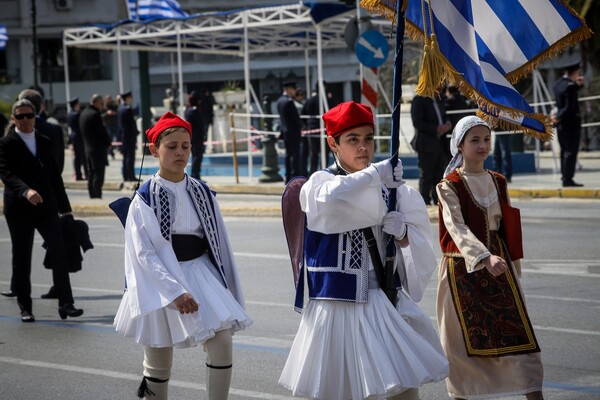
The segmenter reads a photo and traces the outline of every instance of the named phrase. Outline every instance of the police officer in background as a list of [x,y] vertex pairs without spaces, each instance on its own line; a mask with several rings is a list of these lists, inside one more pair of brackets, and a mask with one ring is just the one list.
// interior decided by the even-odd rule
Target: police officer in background
[[[69,100],[70,111],[67,116],[67,123],[69,130],[69,140],[68,144],[70,145],[73,152],[73,164],[76,181],[84,180],[84,176],[87,177],[88,175],[83,138],[81,133],[79,121],[80,119],[80,102],[78,97],[76,97]],[[83,170],[85,175],[81,174]]]
[[566,67],[564,75],[554,83],[554,91],[556,103],[556,114],[552,115],[552,122],[557,126],[557,133],[560,149],[562,184],[563,187],[579,187],[584,185],[573,181],[577,162],[577,155],[579,150],[581,133],[581,121],[578,97],[578,92],[584,83],[584,79],[581,73],[581,66],[579,62]]
[[121,103],[118,108],[117,113],[118,123],[123,144],[122,146],[123,156],[122,174],[124,181],[137,181],[134,170],[136,143],[138,132],[136,124],[134,111],[132,107],[133,101],[132,91],[120,94],[121,99]]
[[286,182],[289,182],[293,177],[301,175],[300,149],[301,143],[301,136],[302,122],[293,100],[297,91],[296,82],[283,82],[283,92],[277,102],[277,108],[281,124],[280,128],[281,136],[284,141],[286,154],[285,158],[286,178]]

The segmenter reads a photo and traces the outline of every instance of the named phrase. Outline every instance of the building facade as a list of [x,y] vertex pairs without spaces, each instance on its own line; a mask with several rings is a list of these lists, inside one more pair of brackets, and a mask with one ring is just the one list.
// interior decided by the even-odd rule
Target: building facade
[[[66,102],[64,62],[64,50],[62,40],[62,29],[99,24],[110,24],[128,18],[126,0],[103,1],[99,0],[0,0],[0,6],[3,12],[0,16],[0,23],[6,26],[9,39],[5,50],[0,50],[0,99],[10,104],[22,89],[37,85],[44,93],[51,109],[63,114]],[[282,81],[294,80],[309,93],[316,80],[316,54],[309,54],[307,70],[304,52],[282,52],[253,56],[251,62],[251,79],[253,88],[260,98],[266,95],[275,98],[280,94]],[[78,96],[84,103],[94,93],[115,95],[119,92],[117,55],[115,51],[86,49],[68,47],[70,97]],[[215,92],[225,85],[235,81],[244,84],[243,59],[197,54],[183,54],[185,91],[208,89]],[[336,102],[360,97],[359,76],[359,65],[354,54],[348,49],[337,49],[324,54],[324,77]],[[177,89],[177,74],[174,54],[151,52],[149,56],[150,92],[150,105],[161,106],[167,88]],[[122,52],[121,61],[124,90],[133,90],[135,98],[140,99],[138,57],[137,52]],[[189,13],[223,11],[223,3],[219,1],[180,0],[180,6]],[[273,5],[273,1],[234,1],[227,2],[227,10]],[[297,4],[297,1],[281,1],[280,4]],[[34,66],[34,53],[37,62]],[[107,7],[107,2],[114,6]]]

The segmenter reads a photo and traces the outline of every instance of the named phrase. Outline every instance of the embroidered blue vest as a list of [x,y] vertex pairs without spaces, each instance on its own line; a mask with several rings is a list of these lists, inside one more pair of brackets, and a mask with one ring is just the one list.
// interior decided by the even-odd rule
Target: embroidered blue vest
[[[295,296],[294,308],[299,311],[303,308],[304,298],[304,268],[306,268],[308,290],[310,299],[320,299],[364,303],[368,302],[369,276],[369,270],[372,263],[367,244],[361,229],[335,234],[325,234],[312,231],[306,227],[304,239],[304,264],[301,268]],[[382,187],[382,195],[387,204],[388,191]],[[335,170],[328,169],[332,174]]]
[[[204,232],[209,244],[211,261],[217,268],[226,287],[227,287],[222,260],[219,238],[218,225],[216,218],[215,206],[211,192],[207,185],[196,179],[186,176],[187,183],[186,188],[191,198],[202,225]],[[163,185],[157,179],[151,178],[138,189],[137,193],[140,197],[154,212],[159,223],[161,234],[166,240],[171,241],[172,232],[171,228],[174,222],[176,213],[176,207],[175,194]]]

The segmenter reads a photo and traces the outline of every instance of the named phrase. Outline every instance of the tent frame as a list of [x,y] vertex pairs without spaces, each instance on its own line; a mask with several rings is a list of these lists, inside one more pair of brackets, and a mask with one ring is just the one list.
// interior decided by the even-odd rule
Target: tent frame
[[[349,8],[320,21],[315,21],[311,12],[314,8],[301,2],[297,4],[254,8],[235,11],[197,14],[188,18],[174,19],[164,19],[141,22],[127,20],[111,25],[68,28],[63,31],[63,40],[66,98],[70,98],[68,47],[73,47],[106,50],[116,50],[117,55],[119,90],[124,92],[122,60],[122,51],[143,51],[177,53],[177,70],[179,93],[179,104],[185,104],[182,61],[182,53],[193,53],[239,57],[243,58],[246,106],[250,108],[251,96],[255,94],[250,81],[250,55],[257,54],[296,51],[304,51],[307,75],[306,81],[310,82],[308,62],[308,51],[316,51],[317,61],[317,82],[321,96],[320,109],[321,114],[328,110],[323,81],[323,51],[347,47],[344,35],[346,26],[356,14],[356,8]],[[322,133],[321,147],[322,162],[325,162],[325,141]],[[249,167],[251,172],[252,157],[249,156]],[[320,3],[323,5],[336,3]]]

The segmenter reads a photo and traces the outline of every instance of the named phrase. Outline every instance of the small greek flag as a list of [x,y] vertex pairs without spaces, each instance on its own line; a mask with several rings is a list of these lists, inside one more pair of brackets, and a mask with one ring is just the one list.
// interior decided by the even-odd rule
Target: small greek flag
[[6,43],[8,39],[6,27],[4,25],[0,25],[0,50],[2,50],[6,48]]
[[[552,128],[548,117],[535,112],[512,85],[532,71],[538,64],[547,60],[565,48],[590,37],[592,33],[581,18],[561,0],[509,0],[495,1],[473,0],[408,0],[406,7],[406,33],[416,39],[422,38],[425,32],[429,53],[436,59],[427,72],[434,88],[438,81],[445,78],[457,81],[465,94],[474,99],[487,119],[498,123],[502,129],[517,129],[539,138],[551,137]],[[396,0],[362,0],[361,5],[388,18],[395,16]]]
[[184,11],[176,0],[126,0],[128,4],[129,16],[131,20],[165,19],[172,18],[181,18],[188,17],[188,14]]

